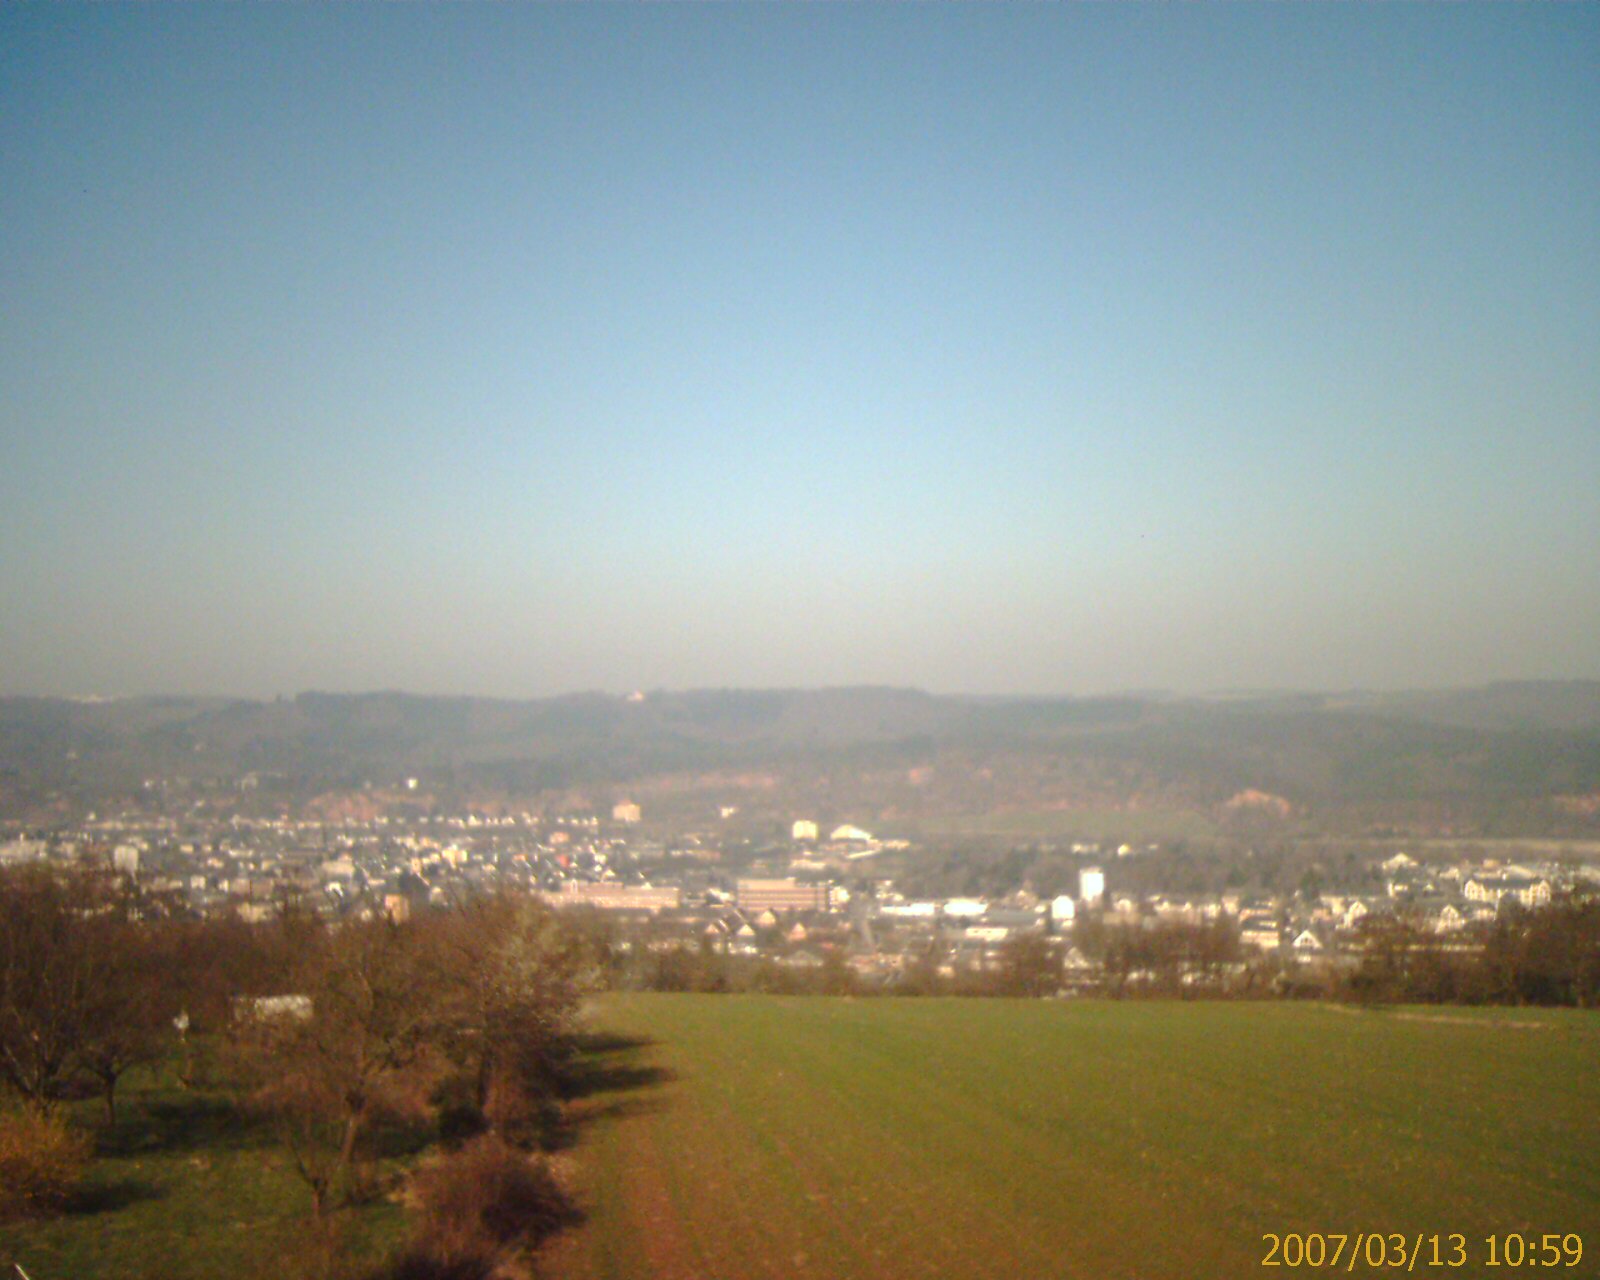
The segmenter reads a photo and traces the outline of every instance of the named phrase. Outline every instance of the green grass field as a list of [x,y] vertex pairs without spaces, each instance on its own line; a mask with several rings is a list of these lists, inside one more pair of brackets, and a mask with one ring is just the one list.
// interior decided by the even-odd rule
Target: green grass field
[[[132,1073],[120,1095],[120,1121],[113,1132],[103,1129],[98,1102],[91,1100],[71,1108],[78,1122],[97,1136],[98,1155],[89,1165],[86,1184],[71,1211],[53,1220],[0,1224],[0,1280],[15,1280],[12,1263],[20,1263],[31,1280],[215,1280],[256,1280],[301,1274],[313,1268],[321,1245],[310,1228],[310,1194],[268,1127],[239,1112],[223,1090],[180,1091],[167,1072],[157,1077]],[[340,1213],[334,1226],[350,1256],[378,1258],[399,1238],[405,1227],[402,1207],[386,1198]]]
[[1486,1277],[1486,1234],[1579,1233],[1586,1256],[1562,1275],[1600,1276],[1600,1017],[1567,1011],[1350,1012],[1316,1005],[784,999],[756,997],[625,996],[602,1002],[595,1023],[644,1044],[610,1051],[572,1156],[589,1220],[547,1249],[548,1275],[621,1279],[746,1280],[763,1277],[1138,1277],[1142,1280],[1266,1275],[1264,1233],[1462,1233],[1468,1266],[1431,1269],[1425,1253],[1412,1274]]
[[[1415,1267],[1413,1274],[1493,1278],[1483,1237],[1493,1233],[1581,1235],[1583,1263],[1558,1275],[1600,1276],[1600,1016],[1569,1011],[1467,1010],[1356,1012],[1309,1004],[1082,1003],[639,995],[599,1001],[585,1094],[573,1103],[576,1145],[564,1154],[588,1219],[546,1248],[540,1275],[588,1280],[758,1280],[769,1278],[1224,1277],[1286,1273],[1262,1268],[1265,1232],[1462,1233],[1468,1267]],[[308,1193],[269,1134],[216,1093],[180,1093],[170,1079],[132,1079],[75,1211],[53,1221],[0,1227],[0,1269],[18,1260],[33,1279],[271,1277],[300,1274],[314,1252],[307,1229]],[[401,1207],[382,1198],[340,1216],[350,1254],[376,1260],[404,1229]]]

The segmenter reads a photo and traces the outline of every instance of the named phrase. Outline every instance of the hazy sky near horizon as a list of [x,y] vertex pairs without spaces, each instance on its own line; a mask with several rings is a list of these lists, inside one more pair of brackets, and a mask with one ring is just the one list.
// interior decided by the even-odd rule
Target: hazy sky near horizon
[[0,10],[0,693],[280,692],[385,688],[523,696],[592,688],[894,683],[942,691],[1088,693],[1131,687],[1385,687],[1600,675],[1600,6],[8,7]]

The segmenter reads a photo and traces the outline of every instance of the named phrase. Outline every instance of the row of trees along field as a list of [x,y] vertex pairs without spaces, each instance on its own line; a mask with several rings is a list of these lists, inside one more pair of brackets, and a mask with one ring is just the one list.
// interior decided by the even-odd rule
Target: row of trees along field
[[1529,909],[1507,904],[1492,923],[1449,936],[1434,932],[1418,913],[1405,909],[1366,917],[1359,923],[1360,948],[1358,965],[1342,980],[1338,994],[1358,1000],[1430,1003],[1548,1005],[1600,1009],[1600,896],[1590,890],[1566,893],[1547,906]]
[[799,968],[769,957],[728,954],[705,941],[611,952],[610,982],[619,988],[650,991],[746,994],[911,997],[934,996],[1037,998],[1055,996],[1065,988],[1070,975],[1074,992],[1118,997],[1137,995],[1190,998],[1226,994],[1272,994],[1271,977],[1282,965],[1270,960],[1238,982],[1223,983],[1246,956],[1235,925],[1227,919],[1198,924],[1163,922],[1153,926],[1080,924],[1072,941],[1096,967],[1092,981],[1079,972],[1068,974],[1059,942],[1037,933],[1018,934],[1002,943],[983,967],[956,967],[956,947],[946,939],[931,938],[916,946],[890,980],[861,978],[840,949],[826,950],[814,966]]
[[[73,1099],[98,1092],[107,1129],[116,1125],[118,1083],[143,1064],[172,1063],[185,1086],[201,1076],[230,1085],[244,1110],[268,1119],[308,1189],[314,1219],[371,1193],[371,1157],[379,1131],[410,1125],[461,1143],[460,1177],[493,1184],[518,1202],[523,1223],[548,1225],[563,1216],[559,1198],[538,1164],[521,1156],[548,1140],[561,1075],[570,1058],[574,1012],[596,975],[588,939],[528,897],[485,897],[403,923],[380,919],[331,925],[291,907],[264,924],[183,919],[141,899],[124,880],[99,872],[28,866],[0,874],[0,1076],[14,1099],[0,1147],[0,1210],[24,1215],[58,1207],[69,1188],[42,1185],[25,1149],[29,1141],[52,1147],[45,1163],[86,1144],[71,1138],[63,1113]],[[419,1249],[493,1252],[480,1233],[457,1222],[446,1232],[421,1232]],[[461,1206],[447,1165],[429,1168],[434,1203]]]
[[1018,934],[1001,944],[981,967],[957,967],[955,944],[938,936],[919,943],[890,978],[862,979],[839,948],[827,949],[809,968],[785,964],[775,957],[729,954],[702,938],[698,943],[636,936],[631,947],[610,947],[607,982],[621,988],[670,992],[837,995],[1046,997],[1063,992],[1119,998],[1315,997],[1366,1002],[1559,1005],[1600,1008],[1600,895],[1574,891],[1535,911],[1508,905],[1493,923],[1442,935],[1406,905],[1362,919],[1344,954],[1310,963],[1244,946],[1236,923],[1225,915],[1209,921],[1113,922],[1092,914],[1079,919],[1069,936],[1080,963],[1069,971],[1062,944],[1037,933]]

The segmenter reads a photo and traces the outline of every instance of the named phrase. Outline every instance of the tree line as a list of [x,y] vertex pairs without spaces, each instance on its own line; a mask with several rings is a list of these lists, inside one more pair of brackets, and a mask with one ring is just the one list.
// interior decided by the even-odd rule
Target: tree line
[[[863,977],[841,946],[826,947],[804,968],[771,956],[729,954],[706,938],[672,940],[642,932],[604,931],[606,982],[615,987],[649,991],[794,995],[1036,997],[1068,994],[1116,998],[1324,998],[1355,1001],[1600,1007],[1600,894],[1577,889],[1536,910],[1507,904],[1492,923],[1441,934],[1406,903],[1361,919],[1348,954],[1309,965],[1244,946],[1236,922],[1226,916],[1204,921],[1115,922],[1093,913],[1080,917],[1065,940],[1028,932],[1012,936],[980,964],[959,964],[955,944],[936,936],[921,941],[890,973]],[[1068,943],[1077,951],[1076,968],[1067,964]]]
[[1505,903],[1493,922],[1447,936],[1432,931],[1417,913],[1403,907],[1392,913],[1366,916],[1359,923],[1360,961],[1340,985],[1339,994],[1359,1001],[1503,1005],[1541,1005],[1600,1009],[1600,894],[1582,888],[1559,896],[1549,905],[1532,909]]
[[[381,918],[331,924],[287,901],[272,921],[196,920],[165,912],[118,877],[93,869],[29,866],[0,872],[0,1078],[15,1103],[0,1147],[16,1156],[0,1172],[20,1187],[13,1195],[0,1185],[0,1209],[33,1210],[39,1169],[65,1152],[64,1104],[98,1094],[107,1128],[116,1126],[119,1083],[129,1071],[146,1063],[174,1071],[180,1088],[221,1084],[235,1095],[241,1113],[270,1126],[306,1187],[313,1220],[387,1190],[374,1182],[377,1158],[396,1131],[421,1131],[457,1150],[417,1179],[414,1198],[435,1206],[414,1247],[488,1270],[507,1233],[520,1239],[562,1220],[565,1203],[533,1153],[549,1144],[560,1114],[555,1100],[573,1060],[578,1003],[599,979],[590,939],[527,896],[485,896],[402,923]],[[509,1198],[518,1211],[495,1218],[494,1204]]]

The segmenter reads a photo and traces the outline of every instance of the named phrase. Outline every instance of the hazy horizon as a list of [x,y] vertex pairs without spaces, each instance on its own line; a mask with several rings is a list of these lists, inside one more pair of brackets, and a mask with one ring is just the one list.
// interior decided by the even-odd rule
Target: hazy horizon
[[805,7],[203,8],[7,6],[0,16],[0,694],[245,697],[385,690],[522,698],[592,690],[892,686],[983,696],[1425,689],[1600,675],[1600,11],[1593,7]]
[[1498,679],[1469,684],[1363,687],[1263,686],[1184,689],[1134,686],[1087,691],[1050,692],[1029,690],[1001,693],[969,689],[933,689],[907,684],[842,684],[770,686],[713,685],[635,688],[573,688],[542,694],[524,695],[387,687],[353,688],[312,687],[252,694],[215,690],[126,693],[19,694],[0,689],[0,698],[34,698],[89,704],[169,698],[202,701],[267,702],[304,697],[398,697],[428,699],[472,699],[507,702],[593,697],[624,699],[632,697],[672,697],[700,694],[805,694],[871,691],[981,701],[1101,700],[1121,698],[1190,700],[1312,697],[1349,698],[1407,695],[1445,695],[1534,686],[1596,685],[1600,680],[1578,677],[1541,680]]

